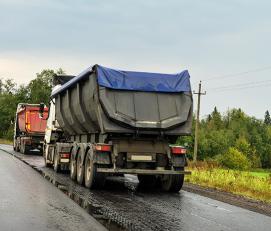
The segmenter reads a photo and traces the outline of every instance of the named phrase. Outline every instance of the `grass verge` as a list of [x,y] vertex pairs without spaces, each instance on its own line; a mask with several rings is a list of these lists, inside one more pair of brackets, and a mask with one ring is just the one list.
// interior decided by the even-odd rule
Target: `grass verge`
[[192,171],[192,175],[186,176],[186,182],[192,183],[206,187],[214,188],[225,191],[244,196],[250,198],[266,202],[271,203],[271,175],[267,172],[247,172],[235,170],[230,170],[217,167],[200,167],[190,166],[188,169]]
[[6,144],[11,145],[14,143],[10,140],[0,138],[0,144]]

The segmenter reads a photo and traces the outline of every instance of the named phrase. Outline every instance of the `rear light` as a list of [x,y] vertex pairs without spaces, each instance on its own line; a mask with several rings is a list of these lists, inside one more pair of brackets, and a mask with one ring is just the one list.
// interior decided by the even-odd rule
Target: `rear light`
[[186,154],[186,149],[182,147],[178,146],[172,146],[171,149],[171,153],[174,154],[178,155],[181,154],[179,155]]
[[30,112],[28,110],[25,115],[25,123],[30,123],[30,119],[29,118],[30,116]]
[[107,152],[111,152],[111,145],[103,145],[97,144],[99,145],[95,145],[95,150],[98,151]]
[[60,153],[60,157],[63,158],[70,158],[70,153]]
[[28,110],[25,115],[25,121],[26,129],[30,131],[31,130],[30,119],[30,113]]

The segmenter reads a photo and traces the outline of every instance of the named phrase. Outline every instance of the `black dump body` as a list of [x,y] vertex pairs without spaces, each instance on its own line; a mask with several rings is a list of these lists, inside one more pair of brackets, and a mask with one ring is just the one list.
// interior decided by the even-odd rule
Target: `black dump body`
[[[191,134],[193,103],[191,91],[179,92],[169,92],[149,91],[121,89],[114,89],[99,83],[98,77],[97,64],[82,73],[65,84],[59,89],[51,94],[56,101],[56,119],[66,134],[73,136],[79,136],[93,134],[106,137],[113,137],[134,135],[141,136],[166,137],[175,139],[181,135],[187,135]],[[110,78],[110,72],[108,77]]]

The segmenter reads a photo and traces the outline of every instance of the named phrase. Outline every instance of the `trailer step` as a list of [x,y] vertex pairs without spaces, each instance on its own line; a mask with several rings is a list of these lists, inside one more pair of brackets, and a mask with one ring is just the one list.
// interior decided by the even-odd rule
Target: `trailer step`
[[121,169],[103,168],[97,168],[97,172],[110,173],[116,173],[133,174],[140,174],[157,175],[163,175],[167,174],[173,175],[177,175],[182,174],[189,175],[192,173],[189,171],[183,171],[165,170],[158,170],[140,169]]

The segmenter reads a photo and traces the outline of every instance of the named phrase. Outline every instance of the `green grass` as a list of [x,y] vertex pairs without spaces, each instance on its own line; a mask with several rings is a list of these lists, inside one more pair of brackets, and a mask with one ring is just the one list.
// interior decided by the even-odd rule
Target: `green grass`
[[249,172],[234,170],[229,170],[217,167],[210,168],[204,167],[190,167],[192,174],[186,177],[186,182],[188,182],[199,185],[218,189],[236,194],[245,196],[246,197],[271,203],[271,176],[269,172],[261,171],[254,172],[256,171]]
[[259,177],[264,178],[269,177],[271,173],[269,172],[260,172],[252,171],[250,172],[249,172],[251,176]]
[[12,145],[13,143],[13,141],[1,138],[0,139],[0,144],[5,144]]

